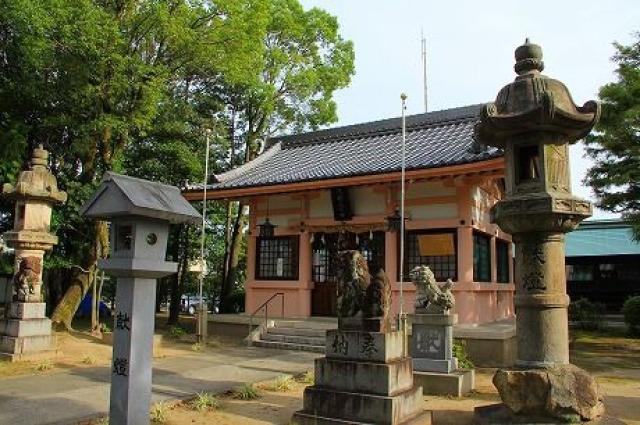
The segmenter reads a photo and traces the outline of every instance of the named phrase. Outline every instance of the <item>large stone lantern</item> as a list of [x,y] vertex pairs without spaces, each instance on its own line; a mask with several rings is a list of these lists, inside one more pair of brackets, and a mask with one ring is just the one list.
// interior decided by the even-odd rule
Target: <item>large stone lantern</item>
[[3,235],[8,245],[15,249],[15,273],[13,279],[13,296],[5,317],[0,323],[0,356],[15,360],[23,360],[52,355],[54,347],[54,343],[51,333],[51,322],[45,315],[45,304],[42,300],[42,284],[43,258],[45,251],[50,251],[59,239],[50,232],[50,222],[53,205],[64,203],[68,194],[58,189],[56,177],[48,170],[48,152],[40,146],[34,150],[29,169],[21,172],[15,185],[5,184],[2,189],[2,196],[15,202],[14,229]]
[[500,90],[495,102],[484,106],[476,132],[478,143],[503,148],[506,161],[506,197],[492,208],[492,219],[504,231],[512,234],[516,249],[516,294],[515,298],[518,351],[516,370],[499,370],[493,380],[509,412],[524,415],[532,414],[563,419],[591,420],[602,414],[603,406],[594,380],[584,371],[569,364],[567,308],[570,302],[566,290],[564,236],[592,213],[592,204],[571,194],[568,148],[570,144],[586,136],[598,120],[600,111],[599,103],[591,100],[580,107],[575,104],[566,86],[561,82],[541,74],[544,67],[541,47],[528,41],[515,50],[515,80]]

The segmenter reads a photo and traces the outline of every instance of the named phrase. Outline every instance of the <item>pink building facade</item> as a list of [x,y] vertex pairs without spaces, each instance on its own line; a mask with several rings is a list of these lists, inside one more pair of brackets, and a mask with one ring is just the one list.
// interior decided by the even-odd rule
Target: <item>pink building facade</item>
[[[456,310],[461,323],[485,323],[512,317],[514,287],[511,237],[490,222],[489,210],[503,195],[504,161],[500,152],[474,146],[473,129],[479,108],[474,106],[408,117],[407,124],[406,225],[403,297],[400,296],[399,233],[389,228],[389,220],[399,206],[400,191],[398,119],[275,139],[257,159],[217,178],[208,190],[208,199],[242,200],[249,204],[248,249],[245,313],[252,313],[276,293],[282,293],[269,304],[275,313],[283,310],[288,317],[330,316],[335,314],[336,289],[332,257],[341,249],[359,249],[367,259],[371,270],[384,269],[392,284],[392,310],[398,312],[403,301],[406,313],[414,310],[415,287],[410,281],[408,272],[417,265],[429,265],[440,282],[450,278],[455,282]],[[189,200],[203,199],[201,189],[193,189],[184,194]],[[272,236],[261,235],[261,226],[267,221],[275,226]]]

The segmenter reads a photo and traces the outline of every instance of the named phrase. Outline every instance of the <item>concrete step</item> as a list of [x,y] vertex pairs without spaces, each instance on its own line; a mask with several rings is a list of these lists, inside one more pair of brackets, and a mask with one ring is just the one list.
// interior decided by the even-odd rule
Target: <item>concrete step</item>
[[310,345],[289,343],[272,341],[258,340],[253,342],[254,346],[266,348],[272,348],[284,350],[309,351],[309,352],[324,353],[325,351],[325,346]]
[[266,333],[260,338],[263,340],[289,343],[322,346],[325,344],[325,338],[313,337],[302,336],[296,335],[286,335],[270,333]]
[[274,319],[274,326],[277,328],[286,328],[307,329],[326,330],[333,329],[337,329],[337,319],[330,318],[326,319],[306,320],[288,320]]
[[267,333],[277,335],[302,336],[306,337],[325,338],[326,334],[326,330],[319,329],[301,328],[277,327],[271,327],[267,329]]

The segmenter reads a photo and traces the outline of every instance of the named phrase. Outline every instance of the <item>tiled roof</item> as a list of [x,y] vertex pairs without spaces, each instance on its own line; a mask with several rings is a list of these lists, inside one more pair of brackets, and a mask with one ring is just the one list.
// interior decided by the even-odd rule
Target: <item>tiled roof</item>
[[601,220],[585,221],[574,231],[566,235],[566,257],[592,256],[629,255],[640,255],[640,244],[633,240],[632,226],[622,221],[613,219],[615,220]]
[[[271,140],[268,147],[258,158],[231,171],[216,176],[217,182],[208,187],[212,190],[253,187],[286,183],[322,180],[334,178],[377,174],[399,171],[401,167],[401,117],[384,120],[276,138]],[[468,106],[410,116],[406,117],[407,130],[406,139],[406,170],[413,170],[440,167],[486,160],[501,156],[502,152],[494,148],[474,149],[473,128],[479,117],[480,105]]]

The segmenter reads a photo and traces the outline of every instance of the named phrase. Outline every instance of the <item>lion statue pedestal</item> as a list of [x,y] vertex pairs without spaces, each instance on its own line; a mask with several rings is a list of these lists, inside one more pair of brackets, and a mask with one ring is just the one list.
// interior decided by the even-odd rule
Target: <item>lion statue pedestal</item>
[[370,424],[399,425],[412,424],[431,425],[431,413],[423,410],[423,392],[421,387],[414,385],[411,359],[404,351],[405,342],[401,331],[395,331],[389,312],[391,292],[388,279],[382,270],[372,279],[369,274],[367,263],[358,251],[346,251],[341,253],[337,263],[339,272],[338,289],[338,329],[326,331],[326,356],[315,360],[315,383],[305,389],[303,409],[294,414],[292,422],[301,425],[346,425]]
[[409,316],[412,326],[411,352],[413,359],[414,379],[422,385],[424,394],[435,395],[451,395],[459,397],[473,390],[475,386],[474,369],[459,369],[457,360],[453,353],[453,329],[457,321],[457,314],[449,313],[455,304],[455,299],[451,291],[453,283],[449,280],[440,287],[437,283],[435,277],[429,267],[421,266],[412,270],[412,278],[417,290],[415,309],[415,314]]

